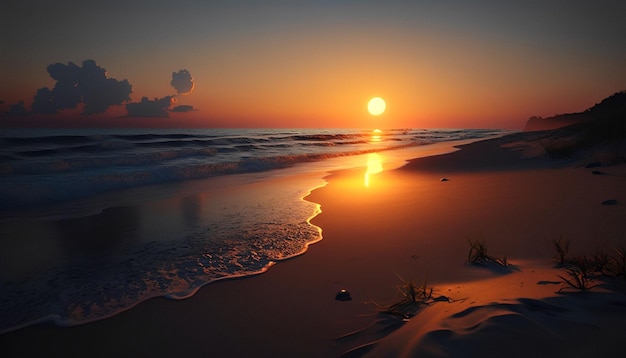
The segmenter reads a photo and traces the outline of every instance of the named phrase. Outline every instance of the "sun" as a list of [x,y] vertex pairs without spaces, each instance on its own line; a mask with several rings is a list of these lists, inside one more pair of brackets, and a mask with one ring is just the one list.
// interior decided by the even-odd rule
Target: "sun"
[[368,110],[371,115],[376,116],[380,115],[384,112],[386,108],[386,104],[384,100],[382,98],[378,97],[373,97],[368,103]]

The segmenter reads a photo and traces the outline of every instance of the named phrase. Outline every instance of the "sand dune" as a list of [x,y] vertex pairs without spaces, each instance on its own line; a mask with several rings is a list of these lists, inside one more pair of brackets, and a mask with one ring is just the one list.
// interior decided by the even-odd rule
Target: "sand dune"
[[441,302],[429,305],[401,328],[372,346],[369,356],[462,357],[470,356],[485,357],[506,355],[512,357],[546,356],[555,357],[600,356],[621,356],[622,345],[621,340],[626,332],[623,322],[626,312],[626,296],[611,289],[599,289],[586,293],[567,291],[555,294],[561,286],[554,268],[542,268],[532,264],[511,275],[470,283],[460,283],[451,290],[464,298],[451,303]]

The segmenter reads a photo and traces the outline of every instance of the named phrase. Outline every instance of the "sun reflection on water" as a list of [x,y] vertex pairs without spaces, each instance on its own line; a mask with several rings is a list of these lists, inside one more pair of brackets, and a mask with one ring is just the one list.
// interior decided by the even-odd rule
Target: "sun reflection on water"
[[372,131],[372,133],[370,141],[373,142],[381,142],[382,138],[382,132],[380,129],[376,129]]
[[378,153],[369,153],[367,159],[367,167],[366,171],[364,175],[364,183],[365,187],[370,187],[370,175],[382,172],[383,171],[382,158]]

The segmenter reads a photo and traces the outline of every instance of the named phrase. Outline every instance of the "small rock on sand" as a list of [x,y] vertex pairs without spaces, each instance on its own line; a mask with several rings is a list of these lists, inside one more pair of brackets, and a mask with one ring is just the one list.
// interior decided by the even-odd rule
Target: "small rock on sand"
[[617,205],[618,201],[615,199],[608,199],[610,200],[606,200],[602,202],[602,205]]
[[336,294],[335,299],[341,301],[348,301],[352,300],[350,293],[347,290],[343,289]]

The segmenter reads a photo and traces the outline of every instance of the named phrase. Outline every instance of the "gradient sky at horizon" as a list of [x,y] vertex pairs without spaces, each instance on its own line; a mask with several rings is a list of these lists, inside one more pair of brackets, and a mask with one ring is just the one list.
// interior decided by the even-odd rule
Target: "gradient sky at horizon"
[[[86,1],[64,0],[52,1],[10,0],[2,5],[0,24],[2,31],[0,111],[6,112],[11,104],[23,100],[28,109],[38,88],[55,86],[45,69],[49,64],[75,62],[91,59],[107,70],[107,76],[132,83],[132,102],[139,102],[143,96],[153,99],[176,94],[170,83],[172,72],[188,69],[196,85],[192,94],[177,97],[177,105],[194,106],[195,112],[171,113],[169,118],[126,118],[123,106],[115,106],[103,115],[83,116],[69,109],[57,115],[0,118],[5,123],[44,123],[49,126],[109,126],[306,127],[397,128],[405,127],[504,128],[520,129],[530,115],[550,116],[554,114],[584,110],[614,92],[626,89],[626,1],[528,1],[511,4],[499,1],[193,1]],[[376,95],[387,100],[387,111],[379,118],[367,114],[367,101]]]

